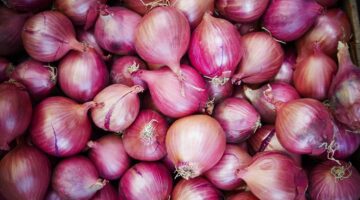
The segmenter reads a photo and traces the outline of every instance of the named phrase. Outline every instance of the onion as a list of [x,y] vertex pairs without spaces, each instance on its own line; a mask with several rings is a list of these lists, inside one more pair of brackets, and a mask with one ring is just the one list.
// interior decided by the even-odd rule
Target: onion
[[96,108],[92,109],[91,115],[94,123],[100,128],[107,131],[120,132],[124,130],[131,125],[136,118],[139,112],[140,106],[140,102],[139,98],[137,94],[143,91],[142,87],[137,85],[130,87],[120,84],[114,84],[107,87],[97,94],[94,101],[102,105]]
[[30,98],[28,93],[25,89],[21,84],[8,82],[0,84],[0,132],[0,150],[10,150],[9,143],[11,142],[17,137],[21,135],[25,132],[29,125],[32,117],[32,106]]
[[180,11],[173,7],[157,7],[144,16],[138,25],[135,37],[135,47],[138,54],[148,63],[155,64],[166,65],[179,76],[181,76],[180,65],[180,61],[183,55],[186,53],[190,39],[190,28],[189,23],[185,16]]
[[350,56],[349,51],[347,44],[339,42],[339,50],[338,55],[339,67],[338,71],[331,84],[330,88],[329,93],[331,108],[336,119],[347,126],[349,128],[354,131],[359,131],[360,127],[360,114],[359,110],[360,92],[359,88],[360,86],[360,69],[352,63]]
[[48,9],[51,5],[53,1],[54,0],[2,0],[3,3],[8,7],[14,9],[18,11],[27,12],[31,12]]
[[238,147],[240,146],[232,145],[228,144],[222,157],[220,161],[213,167],[204,174],[217,188],[224,190],[234,190],[242,184],[242,180],[236,176],[237,170],[247,167],[251,160],[251,156],[247,152],[245,149]]
[[52,180],[52,185],[53,189],[57,192],[62,199],[90,199],[97,191],[101,189],[106,185],[107,181],[105,180],[99,179],[98,173],[95,167],[90,160],[85,157],[81,156],[75,156],[63,160],[58,163],[54,170]]
[[47,196],[46,194],[45,200],[62,200],[60,196],[57,194],[55,190],[51,189],[52,190],[48,191]]
[[316,0],[318,3],[325,7],[329,7],[332,6],[338,2],[338,0]]
[[317,42],[323,52],[330,56],[336,55],[338,43],[340,41],[344,42],[348,42],[352,34],[351,29],[351,25],[348,17],[346,13],[340,9],[332,9],[327,11],[323,14],[317,18],[313,28],[308,32],[299,40],[296,43],[299,56],[299,59],[306,58],[308,54],[312,54],[313,50],[313,44]]
[[232,96],[234,88],[234,87],[229,79],[230,78],[213,78],[209,81],[206,81],[207,88],[209,93],[209,99],[213,100],[215,104],[231,96]]
[[224,130],[226,135],[226,141],[230,143],[239,143],[245,140],[257,130],[261,125],[260,120],[260,116],[253,106],[244,99],[236,98],[228,98],[216,105],[214,113],[214,118],[217,119],[220,124]]
[[95,25],[94,32],[96,40],[101,47],[106,50],[110,52],[115,54],[122,55],[133,54],[135,51],[134,43],[135,39],[135,30],[141,19],[141,16],[134,12],[125,8],[121,7],[105,7],[101,9],[100,14],[97,20]]
[[271,2],[264,16],[263,23],[266,29],[276,38],[283,41],[291,41],[295,40],[299,38],[303,35],[312,27],[315,22],[317,17],[323,12],[323,8],[313,0],[277,0]]
[[296,61],[297,56],[295,50],[290,48],[285,50],[285,55],[284,60],[281,66],[279,71],[274,78],[274,81],[279,81],[291,84],[293,83],[293,73],[295,69]]
[[192,64],[200,73],[208,77],[220,77],[218,76],[230,77],[234,72],[243,55],[243,46],[240,39],[241,37],[235,26],[223,19],[212,17],[209,13],[205,13],[203,19],[193,32],[189,49],[189,57]]
[[259,88],[254,90],[248,87],[244,86],[244,92],[246,97],[252,104],[259,113],[262,120],[268,123],[273,124],[276,118],[276,106],[272,103],[268,101],[268,95],[272,95],[270,96],[277,101],[284,102],[288,102],[295,99],[299,99],[300,97],[298,93],[295,88],[288,84],[283,82],[273,82],[275,83],[270,83]]
[[227,200],[257,200],[259,199],[250,192],[241,192],[236,194],[235,194],[228,197]]
[[123,145],[123,141],[118,136],[114,135],[107,135],[95,141],[88,142],[88,147],[90,148],[89,155],[90,159],[96,167],[101,177],[110,180],[114,180],[120,178],[123,173],[130,167],[130,159],[125,150]]
[[173,164],[175,165],[178,175],[186,179],[193,178],[199,176],[216,165],[216,164],[221,158],[225,150],[226,144],[226,140],[224,132],[219,123],[215,119],[205,115],[192,115],[177,120],[172,124],[168,130],[166,138],[166,147],[168,155]]
[[99,8],[101,4],[105,4],[107,0],[55,0],[54,5],[55,8],[69,17],[72,22],[76,25],[80,26],[84,26],[84,29],[88,29],[93,26],[99,13]]
[[154,161],[159,160],[166,155],[165,142],[166,133],[168,128],[167,122],[161,115],[156,112],[152,110],[142,110],[139,114],[136,119],[130,127],[125,130],[123,137],[124,143],[124,147],[127,153],[133,158],[138,160],[147,161]]
[[309,177],[310,184],[309,187],[309,193],[312,199],[334,199],[338,200],[343,199],[355,200],[360,198],[360,192],[359,188],[360,182],[360,175],[358,171],[349,163],[342,161],[340,165],[332,161],[325,161],[325,162],[318,164],[315,168],[311,170]]
[[334,158],[339,159],[345,159],[352,155],[359,147],[360,145],[360,134],[357,134],[349,130],[347,130],[345,126],[339,123],[335,123],[334,126],[334,135],[336,144],[335,149]]
[[234,83],[240,84],[242,82],[252,84],[261,83],[267,81],[271,79],[277,74],[284,59],[284,53],[279,43],[275,41],[272,37],[265,33],[259,32],[254,32],[246,34],[242,38],[244,46],[245,52],[239,66],[238,72],[233,76],[232,81]]
[[142,70],[135,72],[134,76],[138,77],[147,83],[153,101],[155,105],[164,115],[175,118],[186,116],[196,112],[204,110],[208,96],[205,82],[195,69],[187,65],[181,65],[182,77],[182,82],[169,68],[162,68],[154,71]]
[[51,172],[51,168],[50,163],[47,157],[41,152],[35,148],[27,145],[20,145],[8,153],[0,162],[0,191],[3,196],[7,199],[44,199],[50,182]]
[[109,73],[105,64],[100,55],[92,48],[89,48],[83,52],[73,51],[66,55],[61,61],[58,67],[59,69],[59,84],[63,92],[69,97],[80,102],[85,102],[90,100],[94,98],[108,83],[108,79]]
[[128,170],[123,176],[120,180],[119,185],[119,192],[125,197],[124,199],[134,200],[141,199],[150,199],[165,200],[169,199],[172,189],[172,179],[169,172],[166,167],[162,164],[153,162],[140,162]]
[[278,152],[262,152],[253,157],[251,164],[247,167],[239,170],[238,177],[243,179],[247,184],[247,185],[254,195],[261,199],[267,199],[271,200],[276,199],[305,199],[305,195],[308,185],[307,177],[305,171],[299,166],[292,159],[286,155]]
[[124,6],[142,15],[143,15],[150,11],[151,9],[156,7],[157,6],[166,6],[169,4],[164,3],[163,0],[142,0],[124,0],[122,1],[124,5]]
[[42,63],[32,59],[28,59],[17,66],[11,74],[10,78],[15,80],[21,83],[26,87],[33,99],[37,100],[41,100],[46,97],[50,95],[50,93],[54,90],[57,78],[56,69],[50,65],[46,65]]
[[1,83],[9,79],[9,75],[13,67],[11,63],[5,58],[0,57],[0,83]]
[[118,195],[116,191],[112,185],[110,184],[106,184],[103,188],[96,193],[91,200],[118,200]]
[[170,0],[170,5],[176,8],[184,13],[184,14],[187,18],[190,24],[191,28],[193,28],[197,27],[203,17],[205,13],[212,13],[214,10],[214,0],[199,0],[195,1],[181,0]]
[[181,180],[177,183],[172,192],[172,194],[171,199],[176,200],[194,199],[199,200],[216,200],[223,199],[223,197],[220,191],[206,179],[201,177],[199,177],[189,180]]
[[77,34],[79,41],[80,41],[93,48],[98,54],[102,56],[104,60],[108,60],[111,56],[110,54],[106,55],[105,54],[104,50],[99,46],[95,38],[93,31],[85,31],[81,29],[78,29]]
[[23,13],[18,13],[10,9],[0,6],[0,34],[1,32],[0,39],[0,55],[2,56],[6,56],[17,53],[18,52],[22,50],[23,46],[22,47],[21,33],[26,20],[30,15],[31,14]]
[[134,85],[140,85],[144,88],[146,88],[147,87],[145,83],[140,79],[134,76],[131,76],[131,73],[139,69],[146,69],[146,65],[142,60],[137,57],[133,56],[124,56],[115,59],[112,65],[110,75],[111,82],[117,84],[122,84],[126,85],[130,87]]
[[96,106],[96,102],[89,102],[82,104],[78,104],[72,100],[64,97],[57,96],[47,98],[38,104],[34,110],[33,118],[30,130],[32,141],[35,145],[48,154],[59,157],[63,157],[77,154],[83,149],[90,138],[92,132],[91,127],[91,123],[87,115],[88,110]]
[[51,62],[59,60],[61,58],[71,50],[83,51],[84,45],[78,42],[75,37],[75,31],[73,26],[70,20],[66,16],[61,13],[57,11],[45,11],[37,14],[27,20],[23,28],[22,34],[22,38],[25,49],[30,56],[35,59],[44,62]]
[[251,32],[255,32],[260,31],[261,27],[260,29],[260,22],[258,21],[253,21],[255,22],[244,23],[240,23],[234,24],[236,27],[238,31],[242,36],[246,34]]
[[219,0],[217,1],[216,2],[216,7],[219,12],[225,17],[230,20],[237,22],[252,22],[260,18],[261,16],[265,11],[268,5],[269,1],[270,0],[262,0],[258,1],[248,0]]

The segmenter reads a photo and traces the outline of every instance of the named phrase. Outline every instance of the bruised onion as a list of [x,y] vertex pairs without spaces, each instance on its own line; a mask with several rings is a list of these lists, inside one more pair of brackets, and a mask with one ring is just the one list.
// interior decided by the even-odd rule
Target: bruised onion
[[94,48],[97,53],[102,56],[104,60],[108,60],[111,56],[110,54],[108,55],[106,55],[104,51],[98,44],[95,38],[93,31],[85,31],[81,29],[78,29],[77,32],[77,36],[79,40],[79,41],[84,43],[88,46]]
[[279,81],[291,84],[293,83],[293,73],[295,69],[296,62],[297,56],[295,50],[291,49],[286,49],[285,52],[285,56],[282,64],[279,71],[274,78],[274,81]]
[[35,145],[48,154],[59,157],[63,157],[77,154],[85,148],[86,144],[90,138],[92,132],[91,123],[87,115],[89,109],[94,108],[97,104],[94,102],[89,102],[82,104],[78,104],[72,100],[64,97],[56,96],[47,98],[41,102],[35,107],[32,122],[30,129],[30,133],[32,141]]
[[18,83],[5,82],[0,84],[0,132],[0,150],[10,150],[9,143],[11,142],[17,137],[21,135],[25,132],[29,125],[31,121],[32,115],[32,106],[30,97],[24,86]]
[[220,124],[224,130],[226,135],[226,141],[230,143],[237,143],[241,142],[245,140],[257,130],[261,125],[260,116],[253,106],[250,103],[243,99],[237,98],[228,98],[216,105],[214,112],[214,117]]
[[95,96],[94,101],[101,105],[91,110],[91,115],[94,123],[100,128],[107,131],[118,132],[116,133],[123,131],[133,123],[137,116],[140,108],[140,102],[139,98],[137,94],[143,91],[142,87],[137,85],[130,87],[120,84],[114,84],[107,87],[101,91]]
[[73,157],[67,158],[58,163],[54,170],[52,180],[52,185],[53,189],[57,192],[62,199],[90,199],[97,191],[101,189],[106,185],[107,181],[100,179],[95,167],[90,160],[83,156],[77,156]]
[[9,75],[12,69],[12,64],[5,58],[0,57],[0,83],[1,83],[9,79]]
[[238,71],[236,73],[232,78],[232,82],[239,84],[242,82],[252,84],[262,83],[271,79],[277,74],[283,61],[284,57],[284,52],[279,43],[275,41],[272,37],[265,33],[261,32],[254,32],[246,34],[242,37],[242,41],[244,46],[245,53],[239,65]]
[[108,180],[114,180],[120,178],[123,173],[130,167],[130,159],[125,151],[124,147],[123,142],[119,136],[113,135],[107,135],[97,140],[88,142],[88,147],[90,148],[89,155],[90,159],[96,167],[98,171],[100,176]]
[[241,192],[236,194],[231,195],[226,199],[228,200],[257,200],[259,199],[250,192]]
[[181,180],[177,183],[172,192],[172,194],[171,199],[176,200],[190,199],[209,200],[216,200],[223,199],[223,197],[220,191],[206,179],[202,177],[198,177],[193,179],[187,180]]
[[166,138],[166,147],[169,158],[175,166],[178,174],[179,175],[186,179],[197,177],[213,167],[221,158],[225,150],[226,144],[226,140],[224,132],[219,123],[213,118],[206,115],[192,115],[177,120],[172,124],[168,130]]
[[25,12],[32,12],[42,10],[44,10],[50,7],[53,1],[54,0],[2,0],[3,3],[8,7],[14,9],[18,11]]
[[113,63],[111,68],[110,77],[112,83],[121,84],[128,85],[126,86],[140,85],[144,88],[146,88],[147,87],[145,83],[140,79],[136,77],[131,75],[132,73],[133,72],[139,69],[146,69],[146,65],[145,64],[142,60],[137,57],[133,56],[125,56],[117,58],[116,58]]
[[91,200],[118,200],[118,196],[117,192],[111,184],[106,184],[103,188],[96,193]]
[[17,147],[8,153],[0,162],[0,193],[7,199],[44,199],[50,182],[51,174],[51,166],[49,161],[47,157],[40,151],[35,148],[25,144]]
[[339,123],[335,123],[334,126],[335,130],[334,131],[335,145],[335,149],[334,158],[339,159],[345,159],[352,155],[360,146],[360,134],[357,134],[349,130],[347,130],[345,126]]

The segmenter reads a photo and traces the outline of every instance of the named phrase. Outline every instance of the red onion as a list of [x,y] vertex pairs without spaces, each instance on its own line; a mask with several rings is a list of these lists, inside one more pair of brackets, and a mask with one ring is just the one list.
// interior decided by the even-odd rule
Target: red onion
[[233,96],[233,97],[242,99],[246,99],[245,93],[244,89],[245,91],[245,87],[248,87],[245,85],[242,85],[234,87],[235,89]]
[[166,138],[166,147],[169,158],[174,163],[178,175],[186,179],[193,178],[199,176],[216,165],[216,164],[221,158],[225,150],[226,144],[226,140],[224,132],[219,123],[215,119],[205,115],[192,115],[177,120],[172,124],[168,130]]
[[285,55],[284,60],[281,66],[279,71],[274,78],[274,81],[279,81],[291,84],[293,83],[293,73],[295,69],[296,61],[297,56],[295,50],[290,48],[285,50]]
[[316,3],[315,0],[276,0],[271,2],[264,16],[263,22],[266,29],[276,38],[283,41],[291,41],[295,40],[299,38],[303,35],[312,27],[315,22],[317,17],[322,13],[323,7]]
[[0,84],[0,132],[0,150],[10,150],[9,143],[17,137],[21,135],[25,132],[29,125],[32,117],[32,107],[31,100],[28,93],[25,89],[21,84],[8,82]]
[[57,78],[57,73],[55,68],[49,65],[46,65],[42,63],[32,59],[28,59],[17,66],[11,74],[10,78],[15,80],[21,83],[26,87],[33,99],[40,100],[48,96],[53,90],[55,86]]
[[35,59],[44,62],[51,62],[59,60],[61,58],[71,50],[83,51],[84,45],[78,42],[75,37],[75,31],[73,26],[70,20],[66,16],[61,13],[57,11],[45,11],[37,14],[27,20],[23,28],[22,34],[22,38],[25,49],[30,56]]
[[195,69],[187,65],[181,65],[182,77],[182,81],[168,68],[162,68],[154,71],[142,70],[138,70],[134,75],[146,82],[150,91],[152,99],[156,107],[165,115],[170,117],[177,118],[189,115],[196,112],[201,111],[205,108],[208,95],[205,82]]
[[107,131],[117,132],[121,132],[131,125],[136,118],[139,112],[140,106],[140,102],[139,98],[137,94],[143,91],[142,87],[137,85],[130,87],[120,84],[114,84],[107,87],[100,92],[95,96],[94,101],[102,105],[96,108],[92,109],[91,115],[94,123],[100,128]]
[[57,96],[59,97],[51,97],[47,98],[38,104],[34,110],[33,118],[30,131],[32,142],[42,150],[47,153],[54,156],[63,157],[77,154],[83,149],[90,138],[92,132],[91,127],[91,123],[87,115],[88,110],[96,106],[96,102],[88,102],[81,105],[68,98]]
[[279,43],[275,41],[272,37],[265,33],[261,32],[253,32],[247,34],[242,37],[243,42],[245,51],[244,55],[240,63],[238,71],[232,78],[232,82],[240,84],[241,82],[253,84],[260,83],[267,81],[274,77],[277,74],[284,59],[284,53]]
[[179,76],[181,76],[180,63],[182,56],[186,53],[190,39],[190,28],[189,23],[184,14],[180,11],[173,7],[157,7],[144,16],[138,26],[135,37],[135,47],[138,54],[148,63],[155,64],[166,65]]
[[96,167],[101,177],[110,180],[114,180],[120,178],[123,173],[130,167],[130,159],[125,150],[121,138],[115,135],[107,135],[103,137],[96,141],[92,141],[88,142],[88,147],[90,148],[89,155],[90,159]]
[[351,200],[360,199],[360,192],[359,188],[360,182],[360,175],[356,168],[351,165],[351,163],[341,162],[341,165],[339,165],[335,162],[331,161],[326,161],[319,164],[310,172],[309,179],[310,183],[309,188],[309,192],[312,199],[347,199]]
[[288,84],[283,82],[273,82],[275,83],[270,83],[259,88],[254,90],[248,87],[244,87],[244,92],[246,97],[252,104],[259,113],[262,120],[268,123],[273,124],[276,118],[276,108],[274,104],[268,101],[268,95],[272,95],[270,96],[277,101],[284,102],[288,102],[295,99],[299,99],[300,97],[298,93],[295,88]]
[[147,161],[154,161],[159,160],[166,155],[165,142],[166,133],[168,128],[167,122],[161,115],[156,112],[152,110],[142,110],[139,114],[136,119],[130,127],[125,130],[123,137],[124,143],[124,147],[127,153],[133,158],[138,160]]
[[57,192],[62,199],[90,199],[97,191],[101,189],[106,185],[107,181],[100,179],[95,167],[90,160],[85,157],[81,156],[75,156],[63,160],[58,163],[54,170],[52,180],[52,185],[53,189]]
[[172,179],[170,174],[166,167],[162,164],[153,162],[140,162],[128,170],[123,176],[120,180],[119,185],[119,192],[125,197],[124,199],[134,200],[139,199],[150,199],[165,200],[169,199],[172,189]]
[[11,71],[13,66],[12,65],[9,61],[5,58],[0,57],[0,83],[1,83],[9,79],[9,75]]
[[228,197],[227,200],[257,200],[259,199],[250,192],[241,192],[236,194],[235,194]]
[[137,57],[133,56],[124,56],[115,59],[112,65],[110,76],[111,82],[117,84],[122,84],[126,85],[130,87],[134,85],[140,85],[144,88],[147,88],[146,84],[142,80],[137,77],[133,76],[131,76],[131,73],[139,69],[146,69],[146,65],[142,60]]
[[226,136],[226,141],[230,143],[239,143],[245,140],[257,130],[261,125],[260,120],[260,116],[253,106],[244,99],[236,98],[228,98],[216,105],[214,113],[214,118],[218,120],[225,132]]
[[329,92],[330,102],[333,113],[336,119],[345,125],[352,130],[357,131],[360,129],[360,115],[359,108],[360,94],[359,90],[360,84],[360,69],[352,63],[350,56],[349,51],[347,44],[339,42],[339,50],[338,54],[339,68],[337,73],[332,82]]
[[329,7],[332,6],[338,2],[338,0],[316,0],[318,3],[325,7]]
[[238,176],[244,180],[249,188],[253,193],[256,196],[260,199],[305,199],[305,193],[308,186],[308,182],[306,174],[304,170],[299,166],[288,156],[284,154],[277,152],[264,152],[258,154],[252,159],[252,163],[247,167],[239,170]]
[[220,76],[229,77],[234,73],[243,55],[243,46],[240,39],[241,37],[235,26],[229,22],[223,19],[212,17],[209,13],[205,13],[203,19],[193,32],[189,49],[189,57],[192,64],[201,74],[211,78]]
[[52,188],[49,192],[48,190],[47,196],[46,194],[45,200],[62,200],[60,196],[56,193],[56,190],[55,192]]
[[95,25],[94,32],[96,40],[101,47],[106,50],[112,53],[120,55],[133,54],[135,51],[134,43],[135,39],[135,30],[141,19],[141,16],[134,12],[125,8],[121,7],[105,7],[101,9],[100,14],[97,20]]
[[220,0],[216,1],[216,7],[221,14],[228,19],[237,22],[252,22],[260,18],[261,16],[265,11],[268,5],[269,1],[270,0],[262,0],[258,1],[248,0]]
[[359,147],[360,145],[360,134],[357,134],[349,130],[347,130],[345,126],[339,123],[335,123],[337,124],[334,124],[335,131],[334,129],[335,145],[337,145],[333,148],[335,148],[334,158],[339,159],[345,159],[352,155]]
[[172,194],[171,199],[176,200],[192,199],[201,200],[216,200],[223,199],[223,196],[219,190],[207,180],[206,179],[201,177],[199,177],[189,180],[184,180],[184,179],[177,183],[172,192]]
[[158,1],[160,0],[153,1],[155,0],[123,0],[124,6],[142,15],[146,14],[148,12],[153,8],[157,7],[158,6],[168,6],[168,4],[162,0]]
[[209,94],[209,99],[214,101],[214,103],[217,103],[231,96],[232,96],[234,88],[233,84],[229,81],[229,78],[212,78],[210,81],[206,81],[207,87]]
[[22,50],[23,46],[22,47],[21,33],[26,20],[30,15],[31,14],[23,13],[18,13],[12,10],[2,6],[0,6],[0,34],[1,32],[0,39],[0,55],[3,56],[7,56],[18,52]]
[[110,54],[106,55],[102,48],[99,46],[95,38],[93,31],[84,31],[81,29],[79,29],[77,33],[78,38],[79,40],[80,41],[93,48],[94,48],[97,53],[102,56],[104,60],[108,60],[111,56]]
[[351,30],[351,26],[350,22],[346,13],[340,9],[332,9],[327,11],[323,14],[317,18],[313,28],[307,33],[301,39],[297,41],[297,49],[299,54],[299,58],[305,58],[313,52],[313,44],[318,43],[322,51],[327,54],[331,56],[335,55],[337,51],[338,41],[348,42],[352,34]]
[[0,191],[6,199],[44,199],[50,182],[51,172],[51,168],[50,163],[47,157],[41,152],[35,148],[27,145],[22,145],[17,147],[8,153],[0,162]]
[[232,145],[228,144],[222,157],[220,161],[213,167],[204,174],[217,188],[224,190],[233,190],[240,186],[242,182],[240,178],[236,176],[237,170],[247,167],[251,160],[251,156],[247,152],[246,150],[239,147],[240,146]]
[[236,27],[238,31],[242,36],[248,33],[253,32],[260,31],[260,23],[259,21],[255,21],[255,22],[244,23],[240,23],[234,24]]
[[84,26],[84,29],[88,29],[93,26],[98,16],[99,8],[101,4],[105,4],[107,0],[55,0],[54,5],[55,8],[69,17],[72,22],[76,25],[80,26]]
[[96,193],[91,200],[118,200],[118,196],[117,192],[111,184],[106,184],[103,188]]
[[51,5],[53,1],[54,0],[2,0],[3,3],[8,7],[14,9],[18,11],[27,12],[31,12],[48,9]]

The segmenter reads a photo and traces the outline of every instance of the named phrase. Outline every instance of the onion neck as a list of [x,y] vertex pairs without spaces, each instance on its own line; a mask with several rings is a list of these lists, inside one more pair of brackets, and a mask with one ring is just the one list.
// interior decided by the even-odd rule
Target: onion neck
[[342,164],[332,167],[330,173],[334,176],[337,181],[340,181],[348,178],[351,177],[352,173],[352,165],[349,161],[349,164],[347,166],[341,165]]
[[349,48],[347,44],[340,41],[338,44],[338,53],[337,55],[339,63],[339,69],[337,73],[337,74],[341,74],[345,73],[350,70],[352,69],[353,63],[352,63],[349,51]]
[[258,99],[259,94],[258,90],[254,90],[249,87],[245,85],[243,87],[245,96],[247,97],[245,98],[248,98],[250,102],[256,101],[255,100],[257,97]]
[[104,179],[99,179],[96,181],[97,182],[90,186],[90,187],[93,191],[97,191],[103,188],[109,181]]
[[50,75],[50,79],[52,83],[56,83],[57,81],[57,68],[53,67],[49,65],[50,66],[46,66],[48,67],[50,72],[49,71]]
[[95,141],[90,141],[87,143],[87,147],[93,149],[91,148],[96,148],[98,143]]
[[88,49],[89,48],[87,44],[86,46],[86,43],[84,43],[80,42],[75,39],[74,39],[72,40],[71,40],[69,44],[71,48],[71,49],[81,52],[86,52]]
[[197,177],[200,173],[197,172],[197,166],[196,168],[195,164],[187,162],[180,162],[176,168],[177,175],[176,176],[176,177],[180,176],[185,179],[188,180],[191,178]]

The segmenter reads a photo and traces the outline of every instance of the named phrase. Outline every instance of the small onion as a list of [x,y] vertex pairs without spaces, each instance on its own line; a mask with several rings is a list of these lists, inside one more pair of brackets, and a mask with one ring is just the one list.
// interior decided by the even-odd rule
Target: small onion
[[63,160],[58,163],[54,170],[52,180],[52,185],[53,189],[57,192],[62,199],[89,199],[94,196],[97,191],[101,189],[106,185],[107,181],[100,179],[95,167],[90,160],[85,157],[81,156],[75,156]]
[[143,91],[142,87],[137,85],[130,87],[120,84],[114,84],[107,87],[100,92],[95,96],[94,101],[102,105],[93,109],[92,110],[91,115],[94,123],[100,128],[107,131],[118,132],[124,131],[125,129],[131,125],[136,118],[139,112],[140,106],[140,102],[139,98],[137,94]]
[[134,200],[149,199],[164,200],[168,200],[172,190],[172,185],[173,185],[171,176],[168,170],[164,165],[160,163],[148,162],[140,162],[132,167],[124,174],[120,180],[119,185],[119,193],[124,196],[124,199]]
[[0,57],[0,83],[1,83],[8,80],[9,79],[9,75],[13,67],[11,63],[5,58]]
[[91,200],[118,200],[118,196],[117,192],[114,187],[110,184],[106,184],[103,188],[96,193]]
[[339,123],[335,123],[334,126],[335,130],[334,131],[335,142],[336,146],[335,149],[334,158],[339,159],[345,159],[352,155],[360,146],[360,134],[357,134],[349,130],[347,130],[345,126]]
[[89,109],[94,108],[97,104],[94,102],[88,102],[81,105],[68,98],[56,96],[58,97],[51,97],[47,98],[41,102],[35,107],[32,122],[30,129],[30,133],[33,143],[42,150],[47,153],[54,156],[63,157],[77,154],[83,149],[90,138],[92,132],[91,127],[91,123],[87,115]]
[[286,49],[285,52],[285,57],[283,62],[281,66],[279,71],[274,78],[274,81],[279,81],[291,84],[293,83],[293,73],[295,69],[296,61],[297,57],[296,53],[294,49]]
[[142,60],[137,57],[133,56],[124,56],[115,59],[112,65],[110,75],[111,82],[115,84],[122,84],[126,85],[130,87],[134,85],[140,85],[144,88],[146,88],[147,87],[145,83],[140,79],[135,76],[132,76],[131,73],[139,69],[146,69],[146,65]]
[[7,199],[44,199],[50,182],[51,174],[51,166],[49,161],[47,157],[41,152],[35,148],[27,145],[20,145],[8,153],[0,162],[0,193]]
[[143,161],[154,161],[159,160],[166,155],[165,142],[166,133],[168,128],[167,122],[161,115],[156,112],[152,110],[142,110],[137,117],[130,127],[126,129],[123,136],[124,146],[126,151],[132,158]]
[[32,106],[30,97],[28,93],[22,85],[15,82],[15,83],[6,82],[0,84],[0,132],[0,150],[10,150],[9,143],[11,142],[17,137],[21,135],[25,132],[29,125],[31,121],[32,115]]
[[175,165],[177,173],[185,179],[193,178],[199,176],[214,166],[221,158],[225,150],[226,144],[226,140],[224,132],[221,126],[215,119],[205,115],[192,115],[177,120],[172,124],[168,130],[166,138],[166,147],[168,155],[173,164]]
[[123,141],[118,136],[114,135],[107,135],[95,141],[88,142],[88,147],[90,148],[89,155],[90,159],[96,167],[98,171],[100,176],[108,180],[114,180],[120,178],[123,173],[130,167],[130,159],[126,152],[124,148]]
[[259,199],[250,192],[241,192],[236,194],[231,195],[226,199],[228,200],[257,200]]
[[80,41],[84,43],[90,47],[94,48],[97,53],[102,56],[104,60],[108,60],[111,56],[109,53],[109,55],[105,55],[105,53],[103,49],[99,46],[94,35],[93,31],[85,31],[81,29],[78,29],[77,32],[77,36],[79,40]]
[[53,1],[54,0],[2,0],[3,3],[8,7],[15,10],[25,12],[31,12],[48,9],[51,5]]
[[253,134],[261,125],[260,116],[253,106],[250,103],[243,99],[237,98],[228,98],[216,105],[214,112],[214,117],[220,124],[224,130],[226,135],[226,141],[230,143],[239,143],[245,140]]

